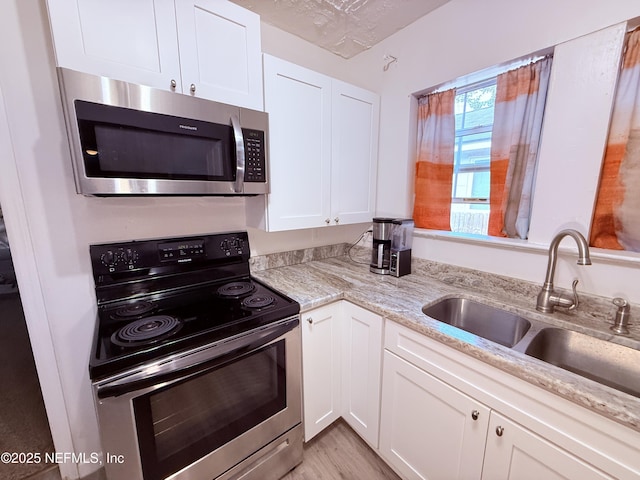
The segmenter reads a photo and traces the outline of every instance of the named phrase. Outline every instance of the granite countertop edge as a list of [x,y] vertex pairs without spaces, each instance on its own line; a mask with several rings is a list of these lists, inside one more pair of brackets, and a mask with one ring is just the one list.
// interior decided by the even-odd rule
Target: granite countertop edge
[[427,336],[508,373],[640,432],[640,399],[618,391],[474,335],[473,343],[455,336],[455,329],[422,314],[422,307],[449,296],[461,296],[520,314],[525,317],[553,326],[571,329],[640,349],[640,330],[634,326],[628,338],[609,334],[607,320],[611,313],[610,299],[594,297],[583,298],[578,312],[543,314],[535,310],[535,296],[540,285],[458,267],[417,259],[412,261],[412,274],[400,278],[369,273],[365,258],[354,259],[344,255],[252,271],[252,275],[301,303],[301,313],[344,299]]

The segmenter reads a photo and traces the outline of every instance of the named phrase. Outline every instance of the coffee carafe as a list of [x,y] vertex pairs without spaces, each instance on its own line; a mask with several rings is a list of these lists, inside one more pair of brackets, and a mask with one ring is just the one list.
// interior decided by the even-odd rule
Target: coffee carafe
[[389,274],[391,246],[391,230],[393,219],[377,217],[373,219],[373,247],[370,268],[371,272],[379,274]]
[[414,219],[394,219],[391,231],[390,272],[391,275],[398,277],[411,273],[411,254],[414,225]]

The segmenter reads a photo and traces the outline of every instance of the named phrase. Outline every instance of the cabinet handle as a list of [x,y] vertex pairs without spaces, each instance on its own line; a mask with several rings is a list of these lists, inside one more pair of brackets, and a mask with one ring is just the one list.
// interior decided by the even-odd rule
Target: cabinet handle
[[330,219],[328,218],[324,220],[326,221],[325,222],[327,225],[330,224]]
[[309,324],[313,324],[313,320],[310,316],[309,318],[308,316],[307,321]]
[[195,94],[196,90],[196,88],[195,84],[192,83],[190,86],[190,92],[193,94]]
[[170,83],[170,86],[172,90],[176,90],[175,89],[177,85],[177,81],[176,83],[175,79],[172,79]]
[[335,223],[339,223],[339,217],[337,217],[334,219]]
[[496,435],[500,437],[502,436],[504,432],[504,428],[502,426],[498,426],[496,429]]
[[471,414],[471,416],[474,421],[478,419],[480,414],[479,411],[475,410],[473,410]]

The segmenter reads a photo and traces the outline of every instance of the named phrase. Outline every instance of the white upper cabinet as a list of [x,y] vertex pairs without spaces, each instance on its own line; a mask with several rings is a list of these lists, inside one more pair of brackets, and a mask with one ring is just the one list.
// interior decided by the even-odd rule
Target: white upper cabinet
[[265,111],[269,113],[269,123],[270,193],[267,198],[268,205],[266,229],[270,231],[288,230],[321,226],[330,215],[331,202],[331,78],[277,58],[264,55]]
[[260,19],[258,15],[227,0],[203,0],[191,1],[177,0],[176,11],[183,91],[235,105],[243,106],[259,110],[263,110],[263,94],[261,56]]
[[379,95],[337,80],[332,81],[332,136],[331,221],[336,224],[346,224],[370,222],[375,210],[378,149]]
[[176,39],[177,35],[173,0],[140,0],[133,2],[122,0],[111,1],[97,0],[79,0],[74,2],[66,0],[48,0],[48,8],[57,65],[75,70],[125,81],[138,83],[168,90],[172,79],[180,83],[180,61]]
[[175,1],[171,0],[137,0],[133,2],[121,0],[108,1],[104,0],[47,0],[57,65],[92,74],[260,110],[263,110],[260,30],[259,16],[226,0]]
[[299,66],[268,55],[264,56],[265,108],[270,118],[270,173],[271,191],[266,200],[260,198],[247,200],[247,219],[250,225],[270,231],[290,230],[344,224],[369,222],[374,217],[379,113],[379,96],[373,93]]

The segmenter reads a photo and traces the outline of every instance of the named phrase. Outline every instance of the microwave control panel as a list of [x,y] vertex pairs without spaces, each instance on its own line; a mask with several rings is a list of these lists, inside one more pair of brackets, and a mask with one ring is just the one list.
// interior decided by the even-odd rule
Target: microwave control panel
[[265,131],[242,128],[244,138],[245,154],[245,171],[244,182],[266,182],[265,154],[266,147],[265,142]]

